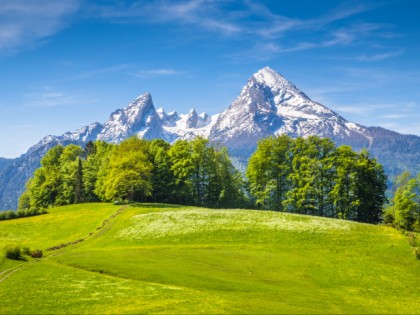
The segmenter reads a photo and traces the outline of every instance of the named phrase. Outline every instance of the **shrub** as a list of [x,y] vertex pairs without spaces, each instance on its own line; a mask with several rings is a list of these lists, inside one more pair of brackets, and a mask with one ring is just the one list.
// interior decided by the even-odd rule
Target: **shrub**
[[7,211],[0,212],[0,220],[5,220],[12,219],[16,217],[17,217],[17,213],[13,211],[9,210]]
[[21,251],[20,246],[16,245],[6,245],[5,248],[5,256],[10,259],[17,260],[21,258]]
[[418,247],[416,247],[412,250],[414,250],[414,255],[415,253],[416,258],[420,260],[420,248]]
[[114,201],[114,204],[117,205],[124,205],[128,204],[128,202],[120,200],[118,200]]
[[23,247],[22,249],[22,253],[25,255],[31,255],[31,252],[29,247]]
[[31,257],[34,258],[41,258],[43,256],[43,252],[41,250],[37,249],[31,252]]
[[46,209],[31,209],[27,210],[18,210],[17,212],[10,210],[2,212],[0,212],[0,220],[7,220],[11,219],[20,218],[38,215],[44,214],[48,213]]
[[416,245],[416,237],[414,233],[413,232],[409,232],[407,233],[408,239],[410,246],[415,247]]

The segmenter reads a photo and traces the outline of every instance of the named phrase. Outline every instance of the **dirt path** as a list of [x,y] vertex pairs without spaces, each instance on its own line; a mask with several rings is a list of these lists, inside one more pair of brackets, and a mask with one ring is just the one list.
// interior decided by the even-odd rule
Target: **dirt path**
[[[106,231],[105,227],[110,223],[110,221],[123,212],[128,206],[124,206],[120,208],[109,217],[102,222],[101,226],[97,227],[94,231],[89,233],[86,237],[76,240],[72,242],[65,243],[48,248],[44,251],[56,251],[64,248],[70,246],[74,246]],[[0,274],[0,284],[9,277],[9,276],[25,267],[41,261],[42,260],[46,260],[52,257],[58,256],[62,253],[58,252],[55,252],[44,257],[30,262],[25,263],[25,262],[4,270]]]

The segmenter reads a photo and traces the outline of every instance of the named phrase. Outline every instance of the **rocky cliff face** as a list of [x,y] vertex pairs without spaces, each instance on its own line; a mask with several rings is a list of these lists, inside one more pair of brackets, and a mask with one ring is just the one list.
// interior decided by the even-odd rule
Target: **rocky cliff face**
[[219,114],[210,116],[205,113],[198,114],[194,108],[187,114],[167,113],[161,108],[156,111],[150,93],[142,94],[127,106],[112,113],[106,123],[95,123],[59,136],[47,136],[18,159],[1,161],[0,170],[0,209],[16,209],[18,198],[23,191],[25,183],[32,175],[35,169],[39,167],[41,158],[49,149],[58,144],[65,145],[72,143],[84,146],[89,141],[101,140],[118,143],[131,136],[147,139],[161,138],[171,143],[179,139],[191,139],[199,135],[227,146],[235,160],[244,165],[250,155],[254,150],[259,139],[274,135],[286,134],[292,137],[304,137],[312,135],[330,138],[339,145],[345,144],[350,145],[356,150],[366,148],[383,164],[386,171],[391,176],[408,169],[414,172],[420,171],[420,136],[404,135],[378,127],[365,127],[349,121],[326,107],[312,100],[284,77],[268,67],[264,67],[252,76],[231,105]]

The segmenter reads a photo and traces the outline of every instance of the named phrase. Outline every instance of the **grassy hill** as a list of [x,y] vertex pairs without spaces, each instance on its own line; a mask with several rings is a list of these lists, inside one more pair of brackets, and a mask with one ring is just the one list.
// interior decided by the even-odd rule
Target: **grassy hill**
[[158,204],[144,204],[126,207],[104,204],[86,204],[52,209],[48,215],[0,222],[0,247],[12,243],[43,249],[83,239],[80,243],[52,251],[44,251],[45,257],[39,260],[18,261],[0,260],[0,313],[242,313],[420,313],[419,283],[420,263],[412,253],[405,237],[399,232],[390,228],[338,220],[281,213],[244,210],[218,210]]

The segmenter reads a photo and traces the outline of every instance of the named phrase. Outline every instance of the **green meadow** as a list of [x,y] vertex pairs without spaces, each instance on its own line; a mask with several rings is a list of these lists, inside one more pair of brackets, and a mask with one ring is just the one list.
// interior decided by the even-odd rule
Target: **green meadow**
[[[49,214],[0,222],[0,247],[11,244],[43,249],[44,257],[40,259],[26,258],[20,261],[0,260],[0,313],[48,314],[67,313],[109,314],[128,313],[228,313],[260,313],[367,314],[420,313],[420,261],[414,257],[405,235],[389,227],[364,224],[341,220],[264,211],[240,210],[218,210],[161,204],[139,204],[125,207],[107,204],[82,204],[50,209]],[[80,239],[84,241],[55,250],[45,251],[50,247],[75,241]]]

